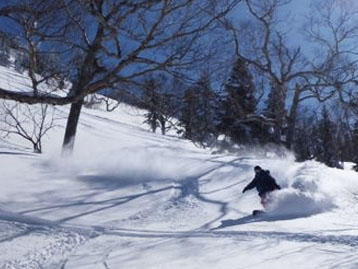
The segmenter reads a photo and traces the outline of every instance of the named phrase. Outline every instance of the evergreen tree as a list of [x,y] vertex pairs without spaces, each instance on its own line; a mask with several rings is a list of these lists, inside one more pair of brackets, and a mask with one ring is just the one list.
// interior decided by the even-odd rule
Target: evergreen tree
[[266,107],[264,111],[264,115],[269,118],[275,121],[273,142],[278,143],[282,141],[281,137],[283,133],[283,129],[286,122],[286,112],[285,108],[286,94],[281,84],[280,86],[276,81],[271,81],[271,88],[270,92],[266,101]]
[[193,141],[200,142],[203,146],[207,143],[210,136],[215,135],[216,131],[216,122],[215,118],[216,114],[216,96],[211,87],[210,82],[207,76],[203,75],[196,84],[186,90],[183,99],[183,104],[181,112],[180,121],[185,130],[184,133],[184,137]]
[[253,78],[248,69],[246,62],[242,59],[238,58],[235,63],[232,70],[231,75],[226,85],[226,91],[228,95],[229,112],[231,112],[233,116],[245,117],[246,115],[254,113],[256,109],[255,88],[253,81]]
[[223,113],[220,127],[220,131],[227,135],[229,135],[235,142],[244,143],[250,142],[253,135],[254,135],[250,127],[250,123],[245,120],[248,115],[255,113],[256,109],[255,88],[252,76],[248,69],[247,63],[242,58],[238,58],[235,62],[232,69],[230,77],[225,87],[226,98],[222,101]]
[[161,86],[160,83],[153,78],[151,78],[144,82],[144,91],[143,96],[144,108],[148,111],[145,115],[146,121],[145,119],[145,123],[149,124],[151,128],[152,132],[156,133],[156,130],[159,126],[162,115],[161,110],[162,103],[163,101],[160,95],[159,91]]
[[166,125],[169,121],[175,114],[176,113],[178,104],[176,103],[176,99],[177,99],[175,95],[171,93],[162,93],[160,96],[160,101],[161,99],[159,110],[160,108],[159,118],[158,120],[160,124],[161,132],[164,136],[166,133],[166,131],[171,127]]
[[324,106],[322,110],[322,118],[319,122],[318,127],[318,136],[319,138],[317,142],[317,152],[316,156],[318,161],[325,163],[328,167],[340,167],[339,160],[337,152],[337,146],[335,136],[336,126],[331,120],[327,108]]
[[153,132],[156,132],[157,128],[160,128],[162,134],[165,135],[167,130],[172,126],[167,124],[170,120],[170,119],[178,115],[176,114],[180,105],[178,101],[178,97],[169,91],[176,89],[171,89],[171,86],[167,77],[162,75],[158,75],[148,78],[144,83],[143,89],[143,94],[140,106],[148,111],[145,115],[146,118],[145,123],[149,124]]
[[195,94],[195,90],[192,88],[188,88],[185,92],[183,99],[183,105],[181,109],[180,121],[180,125],[185,128],[184,133],[184,137],[190,140],[194,138],[194,131],[193,131],[195,124],[196,110],[196,106],[197,98]]
[[353,162],[357,164],[354,167],[354,171],[355,169],[358,173],[358,121],[356,121],[354,125],[352,140],[353,150],[354,153],[353,158]]
[[10,38],[4,33],[0,31],[0,65],[5,66],[9,66],[10,64],[10,50],[13,46],[14,45]]
[[10,59],[9,52],[8,48],[4,47],[3,46],[2,48],[0,44],[0,64],[2,66],[9,66],[10,64]]
[[314,155],[315,151],[315,142],[319,139],[315,137],[316,123],[314,116],[308,116],[304,115],[301,119],[298,120],[296,130],[296,134],[293,147],[296,157],[296,161],[304,161],[312,159]]
[[355,153],[353,142],[352,132],[351,128],[347,122],[343,119],[341,118],[336,120],[337,124],[336,123],[337,128],[336,133],[336,139],[335,137],[337,148],[337,155],[339,158],[340,163],[342,164],[347,161],[352,161],[353,157]]

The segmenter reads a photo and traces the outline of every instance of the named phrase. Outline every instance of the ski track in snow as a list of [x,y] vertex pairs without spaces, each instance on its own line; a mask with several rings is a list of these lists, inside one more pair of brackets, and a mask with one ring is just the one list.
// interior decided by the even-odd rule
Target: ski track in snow
[[[238,219],[235,225],[230,225],[223,230],[208,231],[210,224],[214,224],[220,219],[225,219],[229,207],[228,203],[210,198],[210,195],[230,190],[235,184],[225,185],[219,184],[220,188],[207,190],[201,193],[200,188],[208,184],[210,174],[219,171],[225,167],[219,165],[200,174],[196,177],[165,183],[167,194],[164,199],[145,208],[130,216],[119,221],[111,221],[103,225],[86,225],[73,223],[50,221],[39,218],[2,211],[0,213],[0,219],[4,220],[1,227],[12,232],[8,234],[1,234],[0,249],[6,249],[8,244],[25,245],[27,240],[39,246],[30,250],[26,248],[21,252],[16,249],[16,256],[20,254],[21,258],[12,257],[3,250],[0,259],[4,264],[2,268],[53,268],[60,268],[59,265],[64,265],[68,268],[87,267],[79,261],[88,259],[88,253],[81,255],[81,246],[86,250],[88,243],[91,249],[93,242],[104,240],[96,249],[103,248],[97,256],[90,262],[95,268],[100,264],[106,268],[111,268],[112,258],[111,254],[117,252],[124,242],[140,240],[149,240],[155,246],[163,244],[173,244],[172,241],[190,240],[191,241],[204,240],[211,244],[219,240],[226,240],[246,242],[258,240],[262,242],[276,242],[289,241],[301,244],[308,244],[323,247],[328,245],[334,248],[346,247],[358,250],[358,236],[348,235],[329,235],[318,232],[313,233],[305,232],[277,232],[273,231],[227,230],[243,225],[253,223],[268,223],[288,219],[294,219],[298,216],[289,216],[271,215],[257,218],[245,217]],[[307,175],[318,176],[311,170],[315,167],[309,166],[308,172],[304,166],[297,170],[298,175],[290,184],[296,186],[298,182],[309,190],[316,189],[309,184],[305,185],[301,178],[310,179]],[[199,216],[204,204],[212,204],[219,208],[218,212],[211,215],[202,213],[201,217],[206,217],[205,225],[200,221],[195,224],[195,217]],[[170,230],[150,230],[144,228],[148,225],[164,221]],[[156,193],[151,184],[142,186],[143,190]],[[190,220],[194,220],[196,229],[180,231],[190,226]],[[128,229],[115,228],[126,224],[137,229]],[[182,225],[177,221],[182,218],[186,219]],[[140,192],[134,194],[132,198],[141,196]],[[349,261],[347,269],[353,264]],[[126,268],[136,268],[136,265],[130,266]],[[79,247],[79,255],[75,250]],[[99,205],[104,204],[98,200]],[[241,159],[236,161],[245,162]],[[250,163],[253,160],[247,159]],[[214,215],[219,213],[219,217]]]
[[[209,245],[222,240],[246,242],[259,240],[263,244],[286,241],[314,245],[321,247],[358,249],[358,236],[326,234],[328,230],[321,232],[283,232],[254,230],[233,230],[241,225],[245,228],[250,224],[260,224],[295,219],[301,217],[300,213],[307,213],[307,216],[314,215],[320,212],[303,209],[294,213],[297,215],[275,215],[275,208],[272,214],[264,217],[254,218],[244,216],[234,221],[234,225],[230,225],[222,230],[209,231],[209,227],[215,227],[219,221],[227,218],[232,206],[229,201],[220,200],[214,196],[223,193],[230,193],[240,183],[240,190],[245,182],[234,183],[226,182],[212,182],[213,175],[222,173],[230,170],[226,162],[221,163],[219,157],[213,160],[215,165],[202,171],[194,176],[179,180],[167,180],[157,183],[148,182],[144,184],[140,182],[135,184],[136,193],[113,199],[97,200],[76,203],[80,206],[94,205],[101,207],[88,211],[78,211],[77,215],[58,219],[53,221],[21,214],[17,214],[5,211],[0,211],[0,218],[10,234],[1,234],[0,249],[5,249],[0,257],[4,268],[58,268],[62,265],[66,268],[86,267],[89,261],[96,268],[100,265],[108,269],[113,262],[112,254],[118,252],[118,248],[122,249],[124,242],[134,245],[137,240],[149,240],[148,244],[157,247],[168,244],[172,247],[173,242],[189,240],[195,245],[197,240],[205,240]],[[314,195],[317,191],[317,186],[312,183],[313,178],[318,178],[319,164],[297,166],[294,176],[285,186],[288,193],[282,193],[283,202],[296,198],[297,189],[308,197],[305,201],[299,196],[299,202],[307,202],[309,206],[316,201]],[[137,209],[127,217],[116,220],[108,221],[103,225],[85,225],[71,221],[81,217],[124,204],[130,201],[162,192],[166,194],[158,196],[159,200],[152,198],[144,208]],[[235,167],[237,163],[239,169],[249,166],[258,160],[250,158],[233,158],[230,163]],[[38,246],[18,250],[16,246],[26,245],[26,240]],[[74,205],[72,203],[52,206],[54,210]],[[88,248],[91,252],[98,251],[97,255],[91,255],[88,259],[88,251],[81,255],[82,250]],[[47,207],[34,208],[23,213],[40,212]],[[100,188],[97,195],[103,195],[103,191],[113,187],[106,185],[104,190]],[[206,211],[206,205],[214,206],[217,210]],[[138,266],[128,263],[128,268],[135,268]],[[159,230],[154,229],[158,223],[162,223]],[[352,267],[353,262],[348,262],[348,268]],[[8,247],[11,254],[5,254]],[[323,204],[322,211],[328,209]],[[133,191],[129,185],[128,191]],[[356,199],[354,192],[352,199]],[[146,228],[153,226],[153,230]],[[124,262],[121,257],[119,263]],[[143,191],[138,190],[139,185]],[[93,182],[89,185],[93,188]],[[140,251],[141,247],[134,251]],[[16,255],[11,257],[15,251]],[[97,176],[92,179],[97,180]]]
[[[9,233],[1,239],[0,244],[1,253],[0,254],[1,268],[49,268],[53,266],[58,265],[66,261],[66,258],[72,251],[85,242],[86,237],[78,233],[67,231],[62,229],[48,228],[42,225],[40,226],[34,226],[22,225],[22,230],[18,231],[15,233]],[[7,228],[12,230],[19,223],[1,223],[1,225],[7,225]]]
[[[143,111],[122,104],[117,111],[110,113],[98,110],[84,109],[81,118],[73,157],[63,159],[58,157],[64,128],[53,129],[44,141],[44,149],[49,153],[41,156],[31,153],[27,145],[17,137],[10,137],[10,141],[0,140],[0,172],[2,183],[0,203],[0,268],[105,268],[209,268],[357,268],[358,234],[358,176],[354,172],[331,169],[313,161],[296,164],[290,154],[279,157],[272,152],[270,156],[257,152],[224,153],[213,155],[210,151],[196,148],[188,141],[176,138],[174,134],[164,136],[150,133],[143,124]],[[257,194],[253,191],[241,194],[242,189],[253,177],[253,167],[258,164],[269,169],[283,189],[273,194],[273,201],[265,216],[251,217],[252,210],[261,208]],[[11,83],[22,87],[28,83],[23,77],[0,67],[0,83]],[[56,113],[63,118],[67,115],[68,107],[59,107]],[[219,226],[222,220],[224,224],[220,229],[210,230]],[[63,127],[65,123],[64,119],[57,124]]]
[[[47,228],[48,222],[44,220],[44,224],[35,226],[27,224],[38,220],[31,221],[31,218],[26,218],[25,223],[13,222],[0,222],[0,227],[10,230],[12,234],[1,235],[1,250],[0,260],[3,264],[1,268],[61,268],[67,268],[71,263],[71,253],[90,239],[101,240],[99,239],[109,237],[109,242],[105,241],[107,243],[96,247],[104,248],[100,251],[101,261],[105,267],[109,267],[107,263],[111,253],[117,251],[118,244],[123,244],[122,240],[112,239],[117,237],[122,238],[124,242],[129,239],[144,239],[155,240],[155,245],[170,240],[192,240],[201,239],[212,241],[227,239],[243,242],[249,242],[258,239],[264,242],[277,241],[292,241],[300,243],[307,243],[314,244],[322,248],[326,245],[332,245],[337,248],[348,247],[358,250],[358,236],[349,236],[321,235],[317,234],[301,233],[254,231],[208,231],[202,230],[178,232],[166,231],[168,232],[158,231],[134,230],[114,228],[109,228],[105,226],[65,225],[58,225],[54,224]],[[6,250],[9,243],[17,245],[15,257],[13,248],[8,254]],[[22,245],[26,245],[26,241],[30,241],[33,245],[30,249],[21,247]],[[77,260],[82,256],[77,254],[75,256]],[[99,264],[93,261],[93,265]],[[17,216],[13,216],[15,220]],[[21,258],[17,258],[20,254]]]

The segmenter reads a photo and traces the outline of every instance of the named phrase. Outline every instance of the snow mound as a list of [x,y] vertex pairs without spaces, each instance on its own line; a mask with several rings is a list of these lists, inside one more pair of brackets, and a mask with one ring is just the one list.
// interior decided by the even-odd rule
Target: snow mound
[[[329,179],[322,171],[326,171],[327,168],[323,169],[322,165],[315,162],[306,162],[296,169],[291,171],[286,183],[287,185],[282,190],[274,192],[271,197],[272,201],[267,211],[274,216],[285,216],[293,218],[305,217],[316,214],[328,211],[339,206],[338,205],[334,197],[337,186],[334,186],[330,183],[337,182],[336,178]],[[343,185],[339,186],[342,190]]]
[[283,215],[289,217],[296,218],[308,216],[324,212],[331,209],[335,207],[335,206],[331,198],[326,194],[309,190],[310,191],[303,191],[293,188],[289,188],[274,194],[274,199],[268,210],[272,215]]

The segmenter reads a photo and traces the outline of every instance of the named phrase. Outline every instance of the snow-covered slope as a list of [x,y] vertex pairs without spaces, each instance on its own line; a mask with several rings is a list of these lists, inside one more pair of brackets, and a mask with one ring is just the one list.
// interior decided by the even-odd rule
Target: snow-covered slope
[[[122,104],[118,110],[110,113],[102,111],[83,109],[73,157],[61,158],[60,149],[68,107],[57,107],[57,115],[64,118],[59,123],[60,127],[53,129],[44,142],[44,155],[35,155],[25,148],[17,137],[11,137],[9,141],[2,141],[0,151],[0,264],[2,268],[283,268],[358,268],[357,256],[358,244],[358,173],[328,168],[316,162],[295,163],[292,156],[278,157],[271,155],[266,156],[245,152],[234,154],[211,154],[210,150],[198,149],[189,142],[173,136],[165,136],[151,133],[143,123],[143,111]],[[276,193],[268,214],[257,218],[250,216],[252,210],[261,208],[257,194],[253,190],[242,195],[241,190],[253,177],[253,167],[258,164],[270,170],[283,189]],[[223,228],[212,230],[224,220],[228,220]]]

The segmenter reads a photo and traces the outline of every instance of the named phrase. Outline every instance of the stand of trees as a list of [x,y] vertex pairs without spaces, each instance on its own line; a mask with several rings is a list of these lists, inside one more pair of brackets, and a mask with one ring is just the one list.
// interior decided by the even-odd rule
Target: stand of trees
[[[357,93],[358,77],[354,46],[349,45],[358,32],[358,28],[354,23],[356,14],[334,0],[317,2],[313,7],[314,12],[307,25],[306,37],[312,42],[312,47],[320,49],[319,56],[313,60],[308,60],[300,48],[289,45],[287,36],[279,27],[281,22],[277,16],[278,10],[290,1],[270,1],[266,4],[253,0],[245,0],[246,9],[251,16],[249,24],[236,25],[224,17],[220,22],[232,36],[235,54],[235,60],[230,68],[230,74],[224,83],[223,90],[212,88],[211,74],[203,75],[198,81],[187,87],[184,95],[179,99],[182,104],[177,114],[184,129],[183,136],[205,146],[206,136],[217,136],[223,134],[235,143],[261,145],[268,143],[283,145],[295,152],[299,161],[315,159],[331,167],[341,168],[346,160],[357,162],[356,150],[352,150],[356,144],[353,122],[357,115]],[[341,118],[333,106],[340,107],[344,112]],[[210,106],[202,106],[203,101],[210,99]]]
[[[312,13],[305,26],[305,36],[311,45],[290,42],[290,33],[285,27],[281,10],[291,0],[222,0],[181,0],[125,1],[103,0],[33,0],[29,1],[14,1],[0,5],[0,18],[4,23],[0,30],[0,62],[7,66],[11,57],[9,48],[16,49],[19,55],[15,65],[25,69],[31,81],[31,94],[0,87],[0,98],[31,104],[71,105],[63,144],[66,149],[73,149],[78,120],[87,95],[103,91],[113,96],[130,96],[135,88],[136,103],[147,110],[146,121],[154,133],[159,129],[163,135],[174,126],[184,137],[204,146],[210,146],[220,134],[239,144],[259,145],[273,143],[295,151],[298,160],[316,159],[332,167],[341,167],[344,161],[358,162],[357,152],[358,82],[357,42],[358,32],[357,14],[338,0],[320,0],[312,4]],[[238,20],[233,11],[246,13],[246,20]],[[60,88],[68,91],[65,96],[55,95]],[[216,33],[221,33],[222,40],[214,37]],[[230,60],[218,61],[219,57]],[[222,70],[228,70],[223,77]],[[230,49],[231,55],[224,54]],[[341,109],[331,109],[333,105]]]
[[[32,83],[32,94],[24,93],[20,91],[12,91],[11,86],[6,89],[0,88],[0,98],[9,99],[31,104],[36,103],[46,103],[56,105],[71,104],[64,140],[64,148],[72,150],[78,122],[85,96],[102,90],[117,89],[119,84],[135,85],[138,78],[155,71],[173,72],[175,68],[185,68],[206,58],[202,40],[208,31],[212,30],[219,19],[225,17],[242,0],[226,0],[218,2],[211,0],[150,0],[127,1],[97,0],[84,1],[80,0],[33,0],[29,1],[13,1],[0,5],[0,19],[3,23],[0,31],[6,33],[24,55],[27,61],[27,71]],[[59,80],[67,78],[71,83],[68,94],[64,97],[41,91],[41,85],[50,79]]]

